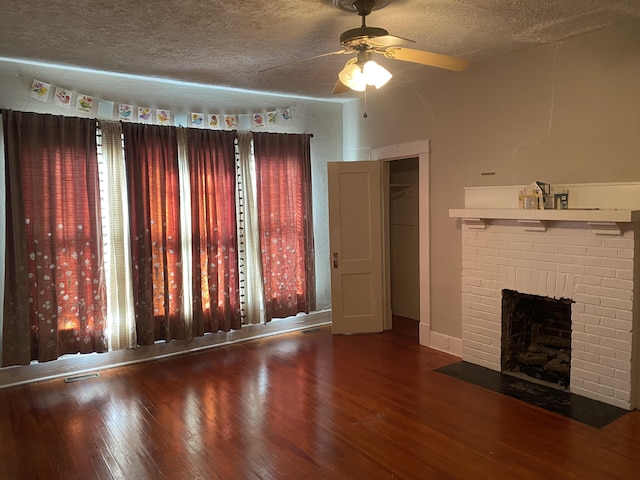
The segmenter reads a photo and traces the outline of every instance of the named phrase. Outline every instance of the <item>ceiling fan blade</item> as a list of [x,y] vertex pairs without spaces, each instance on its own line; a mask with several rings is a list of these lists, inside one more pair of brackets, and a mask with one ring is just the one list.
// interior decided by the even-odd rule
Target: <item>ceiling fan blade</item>
[[274,66],[259,70],[259,73],[261,73],[269,71],[283,67],[296,64],[314,59],[323,57],[343,54],[350,53],[343,50],[331,52],[314,56],[301,59]]
[[471,63],[467,60],[455,57],[429,52],[399,47],[391,47],[383,50],[378,50],[387,58],[400,60],[455,71],[462,71]]
[[415,41],[406,38],[389,35],[379,36],[370,38],[367,42],[373,46],[381,48],[386,48],[409,43],[415,43]]
[[333,95],[344,93],[350,90],[350,88],[345,85],[339,80],[338,80],[332,92]]

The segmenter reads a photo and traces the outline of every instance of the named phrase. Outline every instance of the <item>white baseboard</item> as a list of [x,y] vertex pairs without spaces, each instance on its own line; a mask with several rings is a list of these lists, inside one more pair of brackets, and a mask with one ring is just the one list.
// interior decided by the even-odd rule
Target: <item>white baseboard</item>
[[436,332],[430,331],[429,325],[420,323],[420,344],[436,350],[460,357],[462,357],[462,339]]
[[54,361],[42,363],[35,362],[26,366],[16,366],[0,368],[0,389],[17,385],[48,379],[77,375],[95,371],[198,351],[244,341],[331,324],[331,311],[320,311],[272,321],[265,325],[256,325],[246,326],[239,330],[209,334],[189,340],[178,340],[146,346],[141,346],[136,349],[127,349],[103,353],[65,355]]

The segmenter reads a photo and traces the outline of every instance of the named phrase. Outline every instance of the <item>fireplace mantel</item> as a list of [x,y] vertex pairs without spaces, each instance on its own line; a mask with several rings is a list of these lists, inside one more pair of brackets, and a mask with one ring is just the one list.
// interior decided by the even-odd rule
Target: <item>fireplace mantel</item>
[[557,209],[535,210],[531,210],[507,208],[465,208],[461,209],[449,209],[449,216],[455,218],[493,220],[491,219],[513,220],[555,221],[570,222],[604,222],[625,223],[640,222],[640,210],[618,209],[569,209],[561,210]]

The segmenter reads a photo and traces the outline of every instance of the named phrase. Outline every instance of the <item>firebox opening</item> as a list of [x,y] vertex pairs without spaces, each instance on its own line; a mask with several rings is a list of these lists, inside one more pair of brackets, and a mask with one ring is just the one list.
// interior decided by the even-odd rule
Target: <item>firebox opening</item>
[[570,380],[571,346],[571,299],[557,299],[521,293],[505,289],[502,293],[502,327],[501,350],[501,369],[505,372],[519,372],[541,381],[552,383],[567,388]]

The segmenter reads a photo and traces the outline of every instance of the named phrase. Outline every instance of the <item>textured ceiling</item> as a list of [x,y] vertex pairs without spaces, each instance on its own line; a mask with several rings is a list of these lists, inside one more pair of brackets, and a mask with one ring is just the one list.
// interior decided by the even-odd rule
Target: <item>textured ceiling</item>
[[[259,70],[340,49],[339,37],[342,32],[360,26],[360,18],[355,14],[336,7],[345,0],[149,0],[145,2],[126,0],[103,0],[99,2],[84,0],[0,0],[0,56],[35,60],[123,73],[167,78],[190,82],[329,99],[338,72],[349,57],[340,54],[283,66],[263,73]],[[536,45],[559,40],[624,21],[640,17],[640,0],[385,0],[386,7],[373,11],[366,24],[387,29],[391,34],[415,40],[411,48],[467,58],[473,62]],[[393,81],[406,83],[418,81],[435,72],[434,68],[385,59],[379,55],[383,64],[395,74]],[[465,73],[446,72],[447,76]]]

